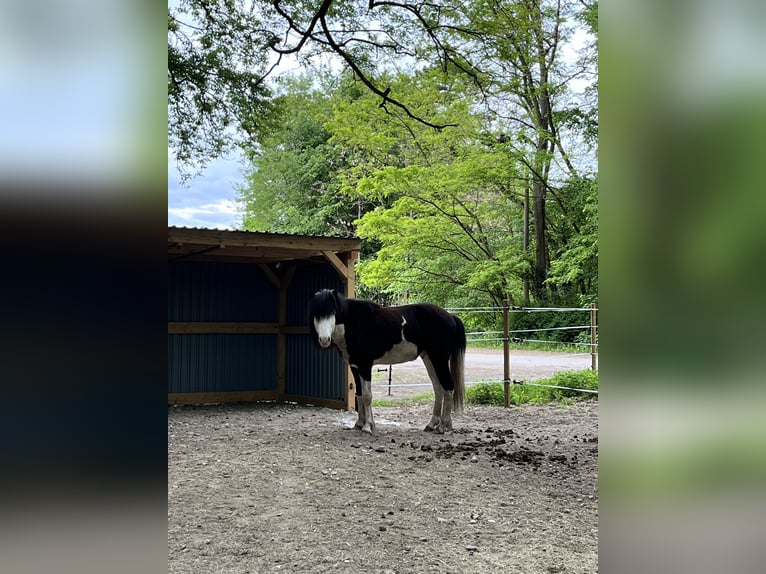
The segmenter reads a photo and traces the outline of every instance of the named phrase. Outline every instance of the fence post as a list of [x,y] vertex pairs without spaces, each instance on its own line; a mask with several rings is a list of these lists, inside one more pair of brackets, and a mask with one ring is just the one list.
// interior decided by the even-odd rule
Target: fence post
[[597,341],[596,330],[597,323],[596,320],[596,304],[591,302],[590,317],[591,339],[591,368],[593,371],[597,370],[596,339]]
[[503,336],[504,358],[504,373],[503,377],[504,391],[504,407],[509,409],[510,405],[510,348],[509,325],[509,311],[510,303],[509,299],[504,299],[503,304]]

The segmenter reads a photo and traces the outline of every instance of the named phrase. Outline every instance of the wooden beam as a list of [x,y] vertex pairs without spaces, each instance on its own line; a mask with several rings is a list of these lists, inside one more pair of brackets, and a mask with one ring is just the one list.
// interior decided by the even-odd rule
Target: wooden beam
[[274,273],[268,265],[264,264],[259,264],[259,267],[269,280],[275,287],[279,288],[280,284],[280,281],[276,274]]
[[323,251],[322,253],[344,279],[347,278],[349,273],[348,266],[342,262],[340,258],[332,251]]
[[246,402],[269,401],[277,400],[277,393],[273,390],[262,390],[260,391],[241,391],[219,392],[168,393],[168,404],[179,405],[208,404],[238,402]]
[[322,251],[326,250],[337,251],[344,251],[361,248],[361,240],[352,238],[336,238],[264,233],[224,230],[202,230],[175,228],[168,228],[168,242],[189,244],[230,246],[235,247],[271,247],[293,249]]
[[310,332],[308,325],[287,325],[289,326],[280,327],[280,332],[286,335],[308,335]]
[[285,290],[288,288],[295,274],[296,270],[296,265],[287,265],[283,275],[280,282],[280,285],[284,285]]
[[212,334],[216,333],[221,334],[231,333],[236,334],[277,334],[279,331],[279,323],[257,322],[168,322],[168,334]]
[[[345,276],[345,288],[346,296],[352,298],[355,296],[355,263],[358,257],[358,251],[350,251],[345,254],[347,272]],[[355,381],[351,369],[347,367],[345,381],[345,409],[351,411],[356,410],[356,402]]]

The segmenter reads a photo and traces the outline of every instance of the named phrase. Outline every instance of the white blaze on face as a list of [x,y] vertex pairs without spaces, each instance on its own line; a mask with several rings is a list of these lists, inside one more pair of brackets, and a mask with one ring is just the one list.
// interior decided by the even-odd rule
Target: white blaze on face
[[326,317],[314,319],[314,327],[317,333],[320,346],[326,348],[330,346],[332,342],[332,335],[335,328],[335,316],[333,315]]

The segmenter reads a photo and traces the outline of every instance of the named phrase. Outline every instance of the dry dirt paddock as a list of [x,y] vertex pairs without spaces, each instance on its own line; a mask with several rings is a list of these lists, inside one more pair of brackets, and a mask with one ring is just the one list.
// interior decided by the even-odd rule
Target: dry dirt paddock
[[168,572],[173,573],[431,573],[592,573],[598,571],[597,548],[598,504],[597,481],[597,402],[589,401],[569,406],[529,406],[509,408],[469,406],[454,418],[455,431],[441,436],[422,431],[430,416],[430,405],[376,407],[377,434],[371,436],[343,428],[354,423],[356,414],[308,406],[268,404],[168,408]]

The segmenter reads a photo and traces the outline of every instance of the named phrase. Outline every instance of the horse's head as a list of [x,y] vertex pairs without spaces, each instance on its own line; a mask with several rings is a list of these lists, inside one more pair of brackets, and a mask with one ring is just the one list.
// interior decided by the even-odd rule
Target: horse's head
[[332,335],[336,325],[336,316],[338,312],[341,296],[335,290],[323,289],[314,294],[309,304],[309,322],[312,338],[323,348],[327,348],[331,346],[332,342]]

